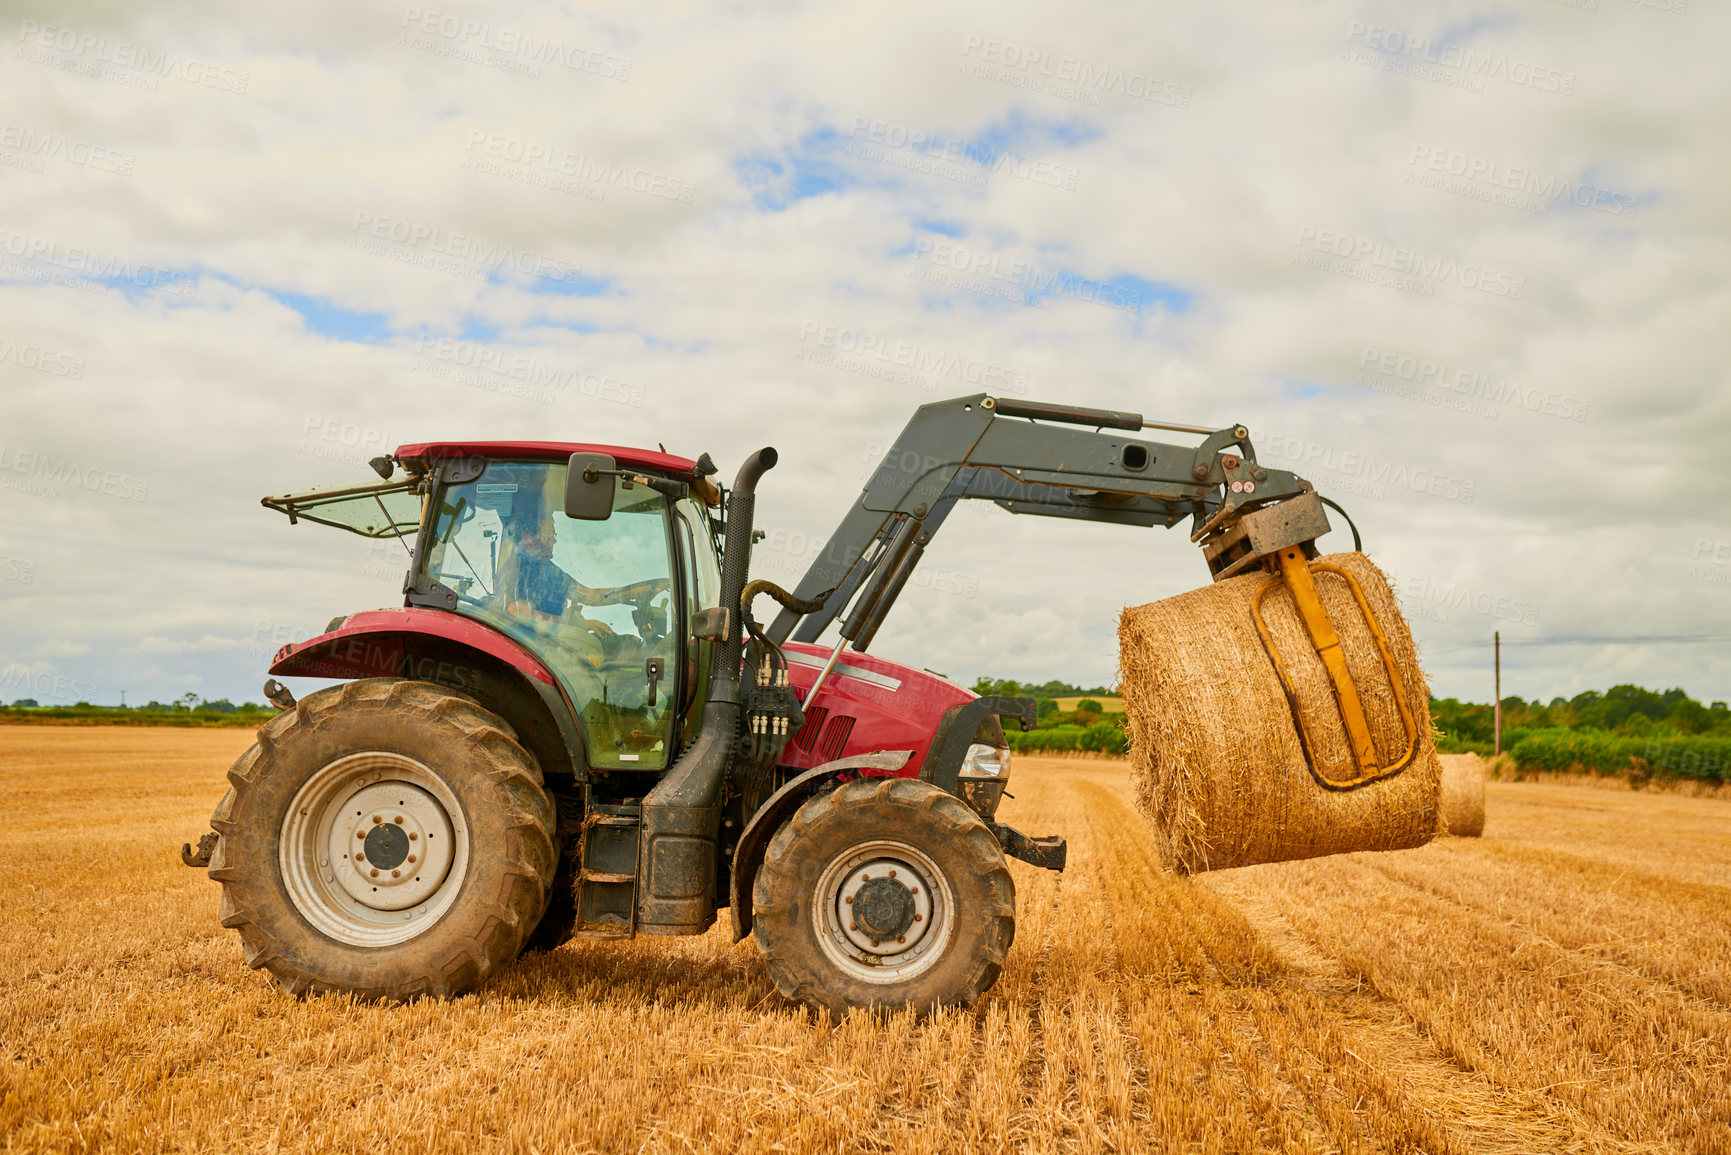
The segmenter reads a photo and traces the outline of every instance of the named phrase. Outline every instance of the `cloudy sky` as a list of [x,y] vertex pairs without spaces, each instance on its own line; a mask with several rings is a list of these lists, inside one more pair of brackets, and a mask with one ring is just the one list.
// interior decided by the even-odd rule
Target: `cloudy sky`
[[[1354,513],[1369,552],[1398,582],[1437,693],[1489,700],[1489,640],[1731,633],[1730,79],[1724,6],[1676,0],[1274,6],[1210,2],[1105,6],[876,4],[596,7],[296,3],[0,5],[0,698],[137,702],[186,694],[257,698],[269,652],[342,612],[399,602],[403,550],[285,519],[258,506],[261,494],[369,478],[364,460],[403,441],[530,437],[709,450],[730,478],[744,452],[768,443],[783,455],[760,489],[760,573],[795,577],[918,404],[980,390],[1253,431],[1263,461],[1295,469]],[[1207,568],[1183,534],[1019,519],[985,505],[953,516],[873,649],[957,677],[1112,679],[1117,610],[1204,584]],[[1628,681],[1731,698],[1731,649],[1715,644],[1509,646],[1504,691],[1543,698]]]

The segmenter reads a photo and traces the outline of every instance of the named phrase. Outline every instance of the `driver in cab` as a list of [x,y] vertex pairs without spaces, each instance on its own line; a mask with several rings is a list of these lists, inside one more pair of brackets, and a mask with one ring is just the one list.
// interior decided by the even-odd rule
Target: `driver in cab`
[[[640,644],[638,639],[622,637],[604,621],[584,616],[577,607],[619,604],[640,587],[669,588],[665,579],[617,588],[593,588],[580,583],[552,559],[557,523],[545,494],[525,485],[512,495],[510,516],[504,519],[502,544],[497,571],[496,599],[510,616],[554,636],[567,646],[593,652],[595,640],[584,646],[574,634],[582,630],[600,642],[600,657],[610,659]],[[638,624],[642,642],[653,642],[658,634],[651,614]]]

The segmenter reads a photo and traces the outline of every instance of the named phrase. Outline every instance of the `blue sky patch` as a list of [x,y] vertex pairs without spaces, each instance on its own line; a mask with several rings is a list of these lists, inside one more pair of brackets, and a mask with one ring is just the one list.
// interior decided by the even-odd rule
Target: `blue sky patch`
[[386,314],[356,311],[344,308],[325,298],[265,288],[264,293],[298,313],[309,333],[330,339],[366,344],[383,344],[391,335]]
[[809,134],[792,147],[779,154],[761,154],[739,158],[734,166],[742,185],[751,193],[753,204],[759,211],[781,212],[802,200],[842,190],[857,183],[834,161],[840,138],[834,130],[826,128]]

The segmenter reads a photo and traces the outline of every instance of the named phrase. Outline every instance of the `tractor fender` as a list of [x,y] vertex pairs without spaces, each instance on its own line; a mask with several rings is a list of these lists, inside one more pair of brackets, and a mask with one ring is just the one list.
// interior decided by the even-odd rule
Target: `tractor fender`
[[327,632],[304,642],[287,644],[277,650],[269,671],[273,675],[350,679],[383,676],[405,676],[441,681],[474,677],[476,671],[403,671],[406,638],[411,635],[444,639],[503,661],[527,677],[553,687],[557,681],[546,667],[514,640],[497,630],[470,619],[438,610],[409,607],[360,612],[333,620]]
[[511,723],[547,773],[572,773],[581,781],[586,779],[586,749],[581,726],[554,675],[536,657],[508,635],[482,623],[444,611],[410,607],[365,611],[334,620],[327,632],[304,642],[286,644],[276,652],[269,670],[272,675],[341,679],[403,677],[436,683],[466,693]]
[[877,752],[851,756],[826,763],[801,774],[772,794],[748,821],[735,847],[732,860],[731,915],[736,943],[745,938],[752,930],[752,894],[755,878],[762,863],[770,840],[778,829],[811,797],[860,776],[862,771],[874,771],[881,775],[901,770],[911,758],[913,750]]

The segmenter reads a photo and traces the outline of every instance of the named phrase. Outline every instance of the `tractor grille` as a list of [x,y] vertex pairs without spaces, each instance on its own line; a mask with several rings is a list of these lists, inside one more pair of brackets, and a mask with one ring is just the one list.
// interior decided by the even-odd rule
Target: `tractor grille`
[[822,759],[827,761],[839,758],[856,720],[852,716],[839,715],[829,720],[823,731],[819,752]]
[[809,752],[816,743],[827,714],[827,707],[815,707],[805,712],[805,722],[795,736],[792,743],[795,749]]

